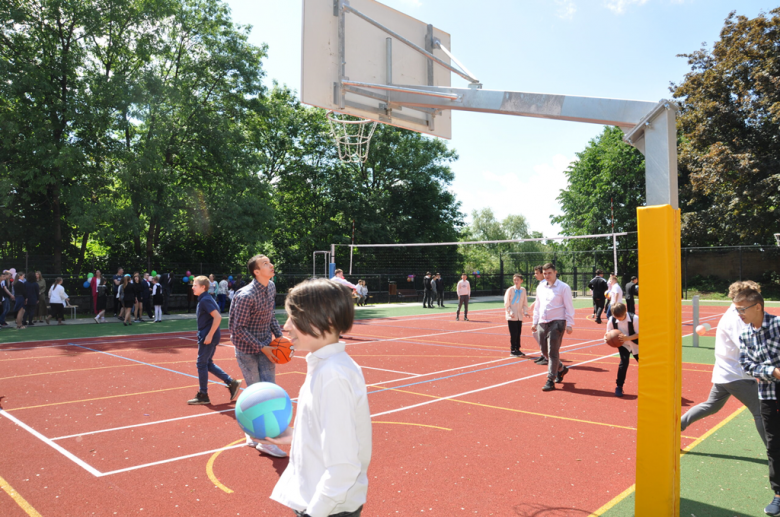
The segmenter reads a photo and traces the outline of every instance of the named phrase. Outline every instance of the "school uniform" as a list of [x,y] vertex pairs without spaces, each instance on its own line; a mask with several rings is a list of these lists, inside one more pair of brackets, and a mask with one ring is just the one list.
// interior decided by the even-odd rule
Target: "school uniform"
[[607,281],[601,276],[596,276],[589,282],[588,287],[591,289],[595,322],[600,324],[602,312],[604,311],[606,299],[605,295],[608,289]]
[[[638,345],[639,339],[635,340],[625,342],[618,350],[620,357],[620,361],[616,383],[617,387],[622,388],[624,384],[629,364],[631,354],[638,363]],[[616,329],[620,330],[625,336],[635,335],[639,333],[639,319],[637,315],[631,313],[627,313],[627,317],[622,321],[617,320],[614,316],[610,317],[607,323],[607,332]]]
[[523,316],[528,316],[529,310],[526,291],[524,287],[517,288],[513,286],[506,290],[504,298],[504,305],[506,312],[506,317],[510,334],[510,352],[514,355],[522,355],[520,349],[521,348],[520,341]]
[[36,314],[38,302],[38,293],[39,287],[37,282],[29,281],[25,283],[25,310],[24,319],[28,325],[32,325]]

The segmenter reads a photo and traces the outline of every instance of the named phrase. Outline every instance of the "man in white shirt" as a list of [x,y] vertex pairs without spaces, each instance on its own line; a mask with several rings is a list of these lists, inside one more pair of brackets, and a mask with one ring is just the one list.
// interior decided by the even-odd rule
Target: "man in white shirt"
[[612,314],[612,307],[619,303],[622,303],[623,297],[623,292],[616,275],[611,273],[609,283],[609,290],[607,294],[608,299],[609,303],[606,311],[606,315],[608,319]]
[[344,278],[343,270],[337,268],[334,272],[334,276],[329,280],[339,283],[348,287],[354,291],[357,291],[357,286],[351,283]]
[[288,319],[284,327],[297,350],[308,351],[306,377],[299,394],[294,429],[289,428],[275,439],[265,439],[276,445],[291,444],[290,461],[271,494],[272,499],[292,509],[300,517],[359,517],[366,501],[368,484],[367,470],[371,459],[372,441],[371,419],[365,382],[360,368],[345,351],[345,344],[338,341],[339,333],[350,331],[354,317],[354,306],[349,292],[341,286],[323,279],[302,282],[290,292],[285,303]]
[[[715,355],[715,363],[712,376],[712,386],[708,400],[689,409],[681,418],[681,430],[684,431],[688,426],[697,421],[720,411],[732,395],[745,405],[753,416],[758,433],[766,445],[767,441],[760,409],[757,381],[745,372],[739,361],[739,336],[750,326],[743,322],[732,303],[718,323],[716,334]],[[732,300],[740,291],[749,288],[760,292],[760,286],[752,281],[734,282],[729,289],[729,296]]]
[[[548,361],[545,355],[544,349],[541,345],[539,338],[538,330],[534,330],[536,331],[532,331],[532,335],[536,341],[540,348],[541,354],[534,362],[542,366],[548,366]],[[538,293],[538,287],[542,282],[546,282],[544,278],[542,266],[540,265],[534,267],[534,274],[535,278],[539,284],[537,286],[537,295]],[[536,304],[536,300],[530,307],[529,312],[533,313],[534,308]]]
[[551,263],[547,263],[542,266],[545,283],[540,283],[537,289],[537,296],[534,304],[532,332],[539,332],[539,338],[543,354],[548,358],[548,379],[542,390],[551,391],[555,389],[555,382],[561,383],[568,372],[568,367],[562,365],[559,353],[564,331],[568,334],[573,333],[574,317],[573,296],[569,286],[557,278],[557,272],[555,266]]
[[456,289],[459,301],[458,308],[456,312],[456,321],[458,321],[460,314],[461,306],[465,305],[464,312],[464,321],[469,321],[467,316],[468,314],[468,304],[470,296],[470,284],[467,278],[467,274],[463,272],[462,276],[462,280],[458,282]]

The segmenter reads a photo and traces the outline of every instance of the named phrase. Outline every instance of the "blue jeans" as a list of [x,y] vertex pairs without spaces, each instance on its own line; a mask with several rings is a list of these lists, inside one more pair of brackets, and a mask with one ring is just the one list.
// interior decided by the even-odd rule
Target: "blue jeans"
[[217,296],[217,300],[220,312],[224,312],[226,301],[226,295],[222,294],[218,294]]
[[266,382],[275,383],[275,364],[270,361],[262,352],[255,354],[241,352],[237,347],[235,353],[237,361],[243,375],[246,387],[258,382]]
[[213,357],[215,353],[219,337],[219,333],[215,333],[215,335],[212,339],[212,343],[208,345],[203,344],[203,340],[199,338],[198,347],[197,367],[199,382],[199,389],[201,393],[207,394],[208,390],[208,376],[209,372],[213,374],[228,385],[233,380],[229,375],[213,362]]

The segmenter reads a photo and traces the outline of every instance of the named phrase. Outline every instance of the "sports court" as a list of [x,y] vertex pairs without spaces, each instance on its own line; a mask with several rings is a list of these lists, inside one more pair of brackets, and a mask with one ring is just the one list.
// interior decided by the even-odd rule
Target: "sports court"
[[[362,367],[368,387],[373,426],[373,456],[369,470],[370,488],[364,515],[463,514],[543,516],[631,515],[631,490],[635,476],[637,367],[630,366],[624,398],[613,397],[618,358],[601,341],[604,328],[586,319],[592,310],[578,301],[575,333],[565,336],[561,357],[572,370],[555,392],[541,392],[547,369],[531,362],[538,354],[526,323],[521,345],[529,358],[515,358],[508,355],[508,333],[503,310],[498,303],[473,304],[469,322],[455,321],[450,308],[434,311],[412,308],[383,310],[383,316],[357,320],[352,332],[344,336],[350,354]],[[187,406],[186,399],[197,389],[194,331],[2,344],[0,394],[4,396],[0,430],[12,455],[2,456],[3,515],[287,515],[289,511],[267,498],[287,463],[246,447],[225,388],[215,382],[210,392],[213,406]],[[766,459],[754,450],[759,438],[738,402],[730,401],[721,413],[687,428],[681,445],[692,452],[683,457],[683,511],[701,468],[686,471],[689,457],[711,469],[700,483],[710,483],[716,473],[709,460],[736,474],[743,499],[765,479]],[[710,386],[713,339],[704,337],[700,349],[684,348],[682,409],[706,399]],[[277,368],[277,383],[295,397],[305,375],[305,361],[300,356]],[[233,376],[241,376],[225,334],[214,360]],[[716,324],[726,304],[701,307],[701,321]],[[752,515],[732,508],[711,506],[709,515]],[[693,456],[711,443],[726,447],[727,455],[716,452]],[[690,335],[690,306],[683,306],[683,336]],[[727,428],[737,435],[720,438]],[[736,505],[733,493],[724,505]]]

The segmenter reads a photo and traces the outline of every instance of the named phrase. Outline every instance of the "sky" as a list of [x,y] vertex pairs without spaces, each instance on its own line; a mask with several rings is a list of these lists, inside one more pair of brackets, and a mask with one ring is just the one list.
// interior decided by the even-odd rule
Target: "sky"
[[[766,0],[480,0],[383,0],[384,4],[450,33],[452,52],[482,83],[485,89],[654,101],[670,98],[669,85],[682,82],[690,67],[682,55],[715,43],[731,10],[751,18],[777,7]],[[511,214],[525,216],[531,230],[550,236],[558,235],[560,228],[549,220],[562,211],[556,198],[567,185],[564,172],[591,140],[600,134],[604,126],[493,114],[453,112],[453,138],[446,143],[457,151],[459,159],[451,165],[456,177],[451,187],[465,214],[490,207],[499,220]],[[269,87],[273,80],[300,91],[301,0],[228,0],[235,22],[253,26],[249,42],[268,45],[268,58],[263,62]],[[465,81],[453,74],[452,86],[465,87]]]

